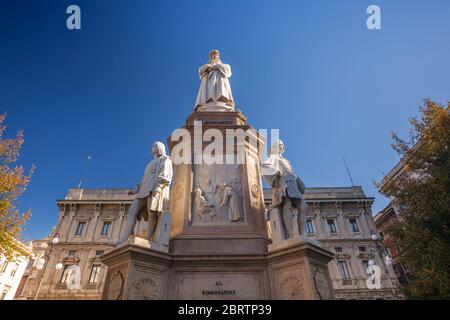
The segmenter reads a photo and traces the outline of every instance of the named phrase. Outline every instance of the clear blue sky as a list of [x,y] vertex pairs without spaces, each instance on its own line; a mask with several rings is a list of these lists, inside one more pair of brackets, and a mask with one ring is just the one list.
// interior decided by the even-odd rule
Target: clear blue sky
[[[378,195],[371,180],[379,180],[399,159],[390,146],[392,129],[406,137],[409,128],[408,119],[418,114],[418,107],[426,96],[443,103],[450,99],[450,2],[446,0],[421,1],[401,0],[391,1],[338,0],[306,1],[245,0],[237,1],[136,1],[55,1],[13,0],[0,3],[0,112],[8,112],[9,136],[22,128],[26,137],[19,162],[29,169],[34,162],[36,170],[27,191],[20,199],[20,209],[32,208],[33,216],[24,235],[27,240],[47,235],[57,220],[56,199],[64,198],[68,188],[78,185],[87,155],[93,155],[84,187],[132,187],[138,181],[149,158],[149,147],[154,140],[165,140],[174,129],[182,126],[193,107],[199,84],[197,70],[206,60],[210,49],[219,48],[224,62],[231,64],[233,71],[231,83],[236,103],[255,128],[278,128],[287,148],[286,154],[307,186],[346,186],[350,184],[342,159],[346,156],[355,184],[363,186],[367,195],[377,197],[372,210],[376,213],[387,201]],[[372,32],[366,28],[366,9],[369,4],[378,4],[382,11],[382,30]],[[82,12],[82,31],[69,31],[66,27],[66,7],[78,3]]]

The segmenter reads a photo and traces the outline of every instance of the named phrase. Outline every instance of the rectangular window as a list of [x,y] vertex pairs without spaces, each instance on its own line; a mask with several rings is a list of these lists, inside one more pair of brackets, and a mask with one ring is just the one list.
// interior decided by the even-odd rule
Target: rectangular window
[[79,222],[76,230],[76,235],[78,236],[83,234],[85,228],[86,222]]
[[358,224],[356,219],[349,219],[350,224],[352,232],[354,233],[358,233],[360,232]]
[[333,219],[327,219],[328,232],[329,231],[331,233],[337,233],[337,229],[336,227],[335,220]]
[[396,265],[392,265],[394,272],[397,276],[398,277],[402,275],[400,273],[399,270]]
[[393,255],[390,248],[388,247],[385,248],[387,253],[391,258]]
[[362,262],[362,266],[364,271],[367,272],[367,269],[369,265],[368,260],[363,260]]
[[103,225],[101,233],[102,236],[104,236],[108,235],[111,224],[111,222],[104,222]]
[[342,253],[343,251],[342,247],[335,247],[335,252],[338,253]]
[[4,273],[6,270],[9,262],[8,261],[4,261],[0,266],[0,273]]
[[19,267],[19,264],[15,263],[14,262],[13,269],[12,269],[10,274],[12,278],[13,277],[14,277]]
[[101,266],[99,265],[93,265],[91,271],[89,278],[89,283],[96,283],[98,282],[101,269]]
[[350,279],[349,271],[348,270],[347,263],[344,261],[338,261],[338,265],[341,277],[343,280],[347,280]]
[[96,252],[96,256],[100,256],[104,254],[104,250],[97,250]]
[[65,265],[63,271],[60,281],[60,283],[66,283],[68,279],[68,269],[69,265]]
[[76,251],[72,250],[70,250],[68,254],[70,256],[76,256]]
[[306,222],[306,227],[308,235],[309,234],[314,234],[314,228],[312,220],[308,219]]
[[0,296],[0,300],[4,300],[6,297],[6,296],[9,292],[11,288],[10,286],[5,285]]
[[362,252],[366,252],[366,247],[359,247],[359,251]]

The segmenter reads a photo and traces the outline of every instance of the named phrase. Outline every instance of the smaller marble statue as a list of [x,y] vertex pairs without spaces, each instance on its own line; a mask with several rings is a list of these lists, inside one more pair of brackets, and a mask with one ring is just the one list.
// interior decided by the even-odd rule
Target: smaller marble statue
[[220,203],[220,207],[224,207],[224,206],[228,205],[228,217],[230,222],[237,222],[241,220],[242,216],[242,208],[239,197],[238,196],[234,189],[230,187],[224,182],[222,185],[222,198]]
[[66,281],[67,289],[72,290],[76,290],[80,289],[81,279],[81,271],[80,267],[76,264],[69,266],[66,271],[67,273],[67,277]]
[[234,110],[234,101],[231,90],[229,79],[231,76],[231,69],[230,65],[222,63],[220,59],[220,54],[218,50],[212,50],[209,54],[209,62],[199,68],[199,75],[201,82],[194,108],[195,111],[230,111]]
[[129,194],[137,194],[128,212],[128,220],[122,236],[117,242],[117,244],[126,241],[133,230],[138,214],[142,209],[146,209],[148,213],[148,241],[159,242],[155,237],[155,232],[158,225],[161,221],[164,212],[168,211],[169,207],[169,188],[172,178],[173,173],[172,164],[170,157],[166,155],[165,147],[162,142],[155,142],[152,146],[151,152],[154,158],[146,167],[141,183],[137,185],[137,189]]
[[262,174],[266,180],[272,187],[272,202],[266,211],[270,215],[274,212],[278,212],[280,217],[282,230],[282,240],[301,235],[300,215],[305,214],[307,207],[304,197],[304,191],[305,187],[302,181],[296,176],[290,163],[283,155],[285,147],[282,141],[278,140],[270,148],[269,158],[262,163]]

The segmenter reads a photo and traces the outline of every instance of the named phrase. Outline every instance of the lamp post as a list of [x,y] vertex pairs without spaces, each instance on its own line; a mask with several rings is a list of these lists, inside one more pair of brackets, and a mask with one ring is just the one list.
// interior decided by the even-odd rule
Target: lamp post
[[[34,297],[34,300],[37,300],[38,295],[42,284],[46,268],[48,264],[48,262],[52,252],[53,252],[54,246],[55,245],[58,243],[59,243],[59,233],[57,233],[54,238],[52,238],[51,242],[51,246],[47,255],[46,256],[46,260],[44,257],[44,262],[40,276],[39,284]],[[43,259],[42,257],[40,260]]]
[[[394,299],[397,299],[396,290],[395,292],[395,287],[389,274],[388,268],[387,266],[392,264],[392,260],[389,255],[388,255],[384,246],[380,242],[381,238],[376,235],[378,234],[372,233],[371,238],[375,243],[377,250],[382,262],[391,287],[393,293]],[[383,256],[383,251],[384,252],[386,256],[385,260]]]

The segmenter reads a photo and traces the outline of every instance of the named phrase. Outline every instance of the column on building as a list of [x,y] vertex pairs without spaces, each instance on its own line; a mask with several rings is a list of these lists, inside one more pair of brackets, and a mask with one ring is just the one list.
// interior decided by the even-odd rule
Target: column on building
[[114,223],[113,238],[113,240],[119,239],[122,233],[122,229],[125,221],[126,209],[126,205],[125,203],[121,203],[120,205],[118,217],[118,221],[117,218]]
[[97,227],[98,219],[101,213],[101,204],[97,203],[95,206],[95,210],[94,213],[93,218],[90,223],[90,226],[89,233],[86,238],[89,241],[94,241],[95,239],[95,232]]
[[76,213],[77,207],[77,205],[73,203],[71,204],[70,205],[68,221],[67,220],[65,224],[63,224],[63,227],[60,233],[61,237],[63,237],[64,241],[67,241],[71,239],[69,238],[73,222]]

